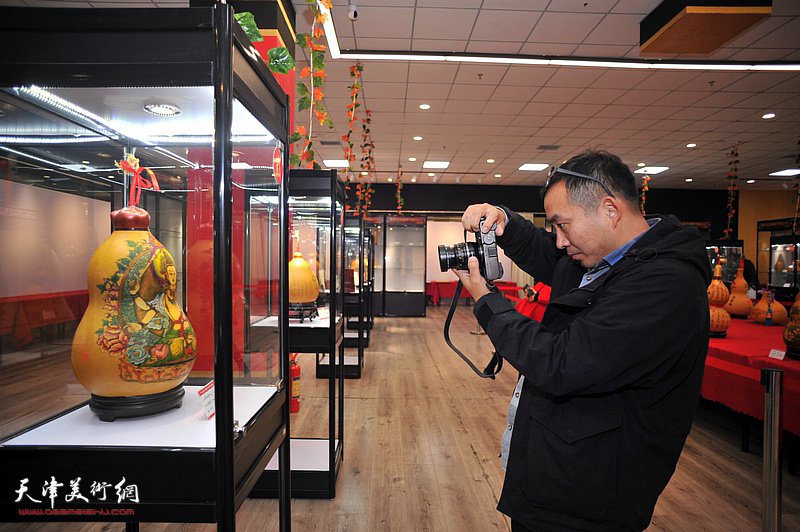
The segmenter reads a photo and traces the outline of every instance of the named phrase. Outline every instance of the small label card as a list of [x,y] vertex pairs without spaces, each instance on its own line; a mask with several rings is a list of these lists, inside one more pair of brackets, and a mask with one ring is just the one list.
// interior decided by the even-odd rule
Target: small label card
[[784,360],[786,353],[787,352],[775,349],[772,349],[768,355],[770,358],[774,358],[780,360]]
[[215,415],[215,396],[214,381],[212,380],[200,390],[197,392],[204,408],[208,419],[212,419]]

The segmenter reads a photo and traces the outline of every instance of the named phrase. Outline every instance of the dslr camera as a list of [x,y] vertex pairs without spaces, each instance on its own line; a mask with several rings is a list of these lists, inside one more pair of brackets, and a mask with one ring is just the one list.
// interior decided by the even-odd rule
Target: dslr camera
[[503,276],[503,268],[499,260],[495,234],[495,225],[486,233],[482,233],[484,218],[480,223],[480,229],[474,232],[476,240],[475,242],[467,242],[465,233],[465,242],[460,242],[452,246],[438,245],[438,252],[441,271],[445,272],[449,269],[468,270],[468,258],[475,255],[478,260],[481,275],[488,281],[493,281],[499,279]]

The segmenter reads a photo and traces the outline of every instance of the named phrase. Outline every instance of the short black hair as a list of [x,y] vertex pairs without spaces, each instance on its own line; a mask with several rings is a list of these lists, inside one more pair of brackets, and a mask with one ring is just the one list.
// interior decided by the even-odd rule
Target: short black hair
[[[588,150],[578,155],[574,156],[560,167],[594,177],[604,184],[618,197],[626,201],[632,206],[638,208],[639,198],[636,180],[630,169],[619,157],[604,150]],[[542,200],[553,185],[564,180],[570,201],[587,209],[594,209],[607,194],[601,185],[591,180],[567,174],[556,172],[541,190]]]

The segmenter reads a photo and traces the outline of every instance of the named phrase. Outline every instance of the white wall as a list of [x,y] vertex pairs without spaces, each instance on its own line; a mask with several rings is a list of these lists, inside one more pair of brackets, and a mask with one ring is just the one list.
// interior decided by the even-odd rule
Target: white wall
[[[427,220],[427,245],[426,254],[427,268],[426,281],[453,281],[457,280],[456,276],[449,270],[441,272],[438,256],[438,245],[443,244],[449,246],[464,241],[463,227],[460,221],[437,221]],[[502,250],[498,247],[501,264],[503,265],[504,274],[501,280],[507,281],[511,279],[511,261],[505,255]],[[474,241],[474,235],[468,235],[468,241]]]
[[2,180],[0,184],[0,297],[26,296],[87,289],[87,271],[89,260],[96,249],[110,235],[110,203],[23,184]]

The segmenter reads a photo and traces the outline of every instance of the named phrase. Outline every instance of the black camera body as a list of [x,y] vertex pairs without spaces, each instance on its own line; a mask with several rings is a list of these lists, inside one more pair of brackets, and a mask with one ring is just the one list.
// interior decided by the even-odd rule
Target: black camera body
[[477,256],[481,275],[488,281],[493,281],[499,279],[503,276],[503,267],[499,260],[494,224],[485,234],[482,230],[484,221],[483,218],[480,223],[481,230],[475,231],[476,242],[461,242],[452,246],[438,245],[438,251],[441,271],[445,272],[449,269],[468,270],[468,259],[472,256]]

